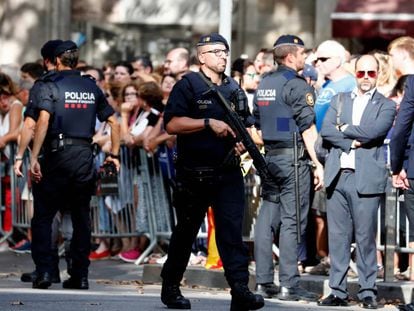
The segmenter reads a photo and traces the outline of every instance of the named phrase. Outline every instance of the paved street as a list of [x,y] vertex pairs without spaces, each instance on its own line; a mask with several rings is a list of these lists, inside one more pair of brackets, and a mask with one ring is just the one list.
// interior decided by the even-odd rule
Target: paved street
[[[159,298],[160,284],[142,284],[142,276],[143,266],[138,267],[132,264],[127,264],[117,260],[107,260],[92,263],[90,277],[90,290],[85,291],[75,290],[63,290],[60,284],[53,284],[49,290],[36,290],[31,288],[31,284],[20,282],[20,275],[22,271],[30,271],[33,267],[30,254],[18,255],[10,252],[0,253],[0,311],[35,311],[39,310],[46,311],[99,311],[129,311],[166,310]],[[191,301],[193,310],[210,310],[220,311],[229,310],[230,302],[230,296],[228,290],[219,290],[204,288],[190,288],[184,287],[183,292]],[[278,300],[266,300],[266,306],[261,310],[341,310],[345,311],[352,310],[363,310],[354,302],[349,308],[325,308],[317,307],[315,303],[295,302],[282,302]],[[395,306],[386,305],[381,310],[397,310]],[[65,266],[62,259],[61,268]]]

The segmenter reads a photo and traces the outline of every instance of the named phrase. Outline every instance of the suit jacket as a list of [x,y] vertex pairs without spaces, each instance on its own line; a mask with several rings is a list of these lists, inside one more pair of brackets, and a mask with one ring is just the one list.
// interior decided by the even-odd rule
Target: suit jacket
[[[391,168],[394,174],[398,174],[402,169],[405,158],[408,139],[412,131],[414,116],[414,75],[407,76],[405,91],[403,99],[400,105],[400,107],[395,124],[390,144],[391,152]],[[407,177],[413,179],[414,177],[414,146],[412,144],[408,154]]]
[[325,185],[328,189],[333,183],[340,171],[340,157],[343,152],[349,153],[351,149],[351,145],[354,140],[361,142],[362,146],[355,149],[355,167],[356,189],[361,194],[373,194],[384,193],[386,185],[388,173],[383,150],[383,141],[392,125],[394,120],[396,111],[394,102],[388,99],[378,92],[376,90],[372,97],[369,101],[361,117],[360,125],[352,125],[352,117],[353,103],[352,92],[343,93],[342,101],[343,99],[342,112],[340,118],[340,124],[348,124],[347,128],[341,132],[336,128],[337,122],[336,118],[337,110],[337,100],[332,100],[330,106],[324,119],[320,135],[331,144],[331,148],[325,164]]

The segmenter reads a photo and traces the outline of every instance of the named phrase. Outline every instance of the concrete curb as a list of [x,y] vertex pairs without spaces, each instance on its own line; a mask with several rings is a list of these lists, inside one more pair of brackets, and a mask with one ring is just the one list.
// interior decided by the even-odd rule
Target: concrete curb
[[[200,267],[189,266],[184,274],[185,282],[188,286],[201,286],[211,288],[229,288],[222,270],[210,270]],[[389,283],[378,280],[377,284],[378,290],[378,300],[393,301],[399,300],[403,303],[407,303],[412,302],[414,282],[406,282],[400,281]],[[305,274],[301,275],[301,286],[306,289],[320,294],[326,296],[330,293],[329,282],[329,277]],[[154,264],[144,264],[142,280],[144,284],[162,283],[162,280],[160,276],[162,265]],[[357,278],[348,278],[348,284],[349,292],[351,297],[356,297],[359,287]],[[254,290],[255,282],[255,276],[251,274],[249,282],[249,287]]]

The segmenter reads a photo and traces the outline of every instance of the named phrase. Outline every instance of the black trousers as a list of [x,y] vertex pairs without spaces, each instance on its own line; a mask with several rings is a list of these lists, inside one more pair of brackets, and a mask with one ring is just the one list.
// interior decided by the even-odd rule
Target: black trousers
[[73,229],[73,235],[70,250],[70,255],[72,259],[72,277],[78,278],[88,275],[89,260],[91,232],[90,225],[90,200],[95,188],[95,177],[92,152],[90,146],[67,146],[64,150],[47,154],[41,159],[40,163],[43,176],[41,182],[33,184],[34,206],[34,213],[32,221],[32,257],[36,266],[36,270],[41,273],[47,272],[51,273],[54,266],[54,253],[51,248],[51,227],[53,219],[59,209],[64,206],[71,210]]
[[161,276],[165,282],[180,283],[190,258],[192,244],[196,237],[209,205],[213,210],[216,229],[216,240],[219,253],[222,260],[226,278],[230,286],[237,282],[247,284],[249,276],[248,269],[248,253],[242,239],[242,225],[244,213],[244,185],[242,176],[239,169],[220,174],[211,181],[201,182],[186,180],[180,177],[179,168],[177,174],[178,189],[174,192],[174,204],[177,215],[177,224],[172,233],[168,253],[168,258],[162,269]]

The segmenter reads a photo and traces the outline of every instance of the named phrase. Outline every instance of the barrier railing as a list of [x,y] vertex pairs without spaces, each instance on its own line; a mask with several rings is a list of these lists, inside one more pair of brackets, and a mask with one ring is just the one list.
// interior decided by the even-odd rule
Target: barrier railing
[[[150,244],[144,251],[137,260],[135,264],[140,264],[152,251],[158,243],[158,239],[162,237],[167,237],[171,234],[174,216],[168,203],[165,187],[165,183],[161,172],[158,157],[148,154],[141,148],[130,149],[126,146],[122,146],[120,151],[121,163],[121,168],[118,177],[118,194],[104,197],[100,196],[94,197],[91,205],[92,235],[95,237],[131,237],[140,234],[147,234],[150,240]],[[169,166],[166,170],[170,171]]]
[[[33,199],[31,183],[30,176],[30,162],[29,155],[27,152],[23,158],[22,166],[21,170],[23,174],[23,177],[16,177],[13,170],[13,161],[10,161],[11,174],[10,172],[11,180],[12,207],[13,215],[13,227],[28,229],[31,225],[31,220],[33,213]],[[11,154],[12,154],[11,159],[14,159],[15,149],[16,146],[14,144]]]
[[[123,145],[121,149],[121,168],[118,178],[118,194],[107,196],[94,196],[91,202],[91,213],[92,235],[96,237],[131,237],[136,236],[140,233],[146,233],[150,239],[150,244],[137,260],[135,264],[140,264],[156,246],[159,238],[166,238],[170,236],[175,220],[175,215],[170,203],[168,195],[171,191],[167,181],[172,175],[171,161],[164,154],[160,157],[156,155],[149,155],[142,149],[130,149]],[[378,250],[384,251],[385,265],[385,281],[394,281],[393,268],[393,252],[404,253],[414,253],[414,249],[408,247],[409,243],[409,225],[407,219],[403,219],[404,223],[400,223],[400,206],[401,196],[397,196],[395,189],[390,187],[386,197],[385,222],[379,215],[377,246]],[[10,238],[14,230],[20,230],[30,228],[30,222],[33,212],[33,197],[31,193],[30,169],[28,153],[24,158],[22,170],[24,177],[17,178],[13,171],[13,160],[8,160],[8,173],[10,177],[12,218],[13,229],[6,232],[0,225],[0,243]],[[243,231],[244,240],[252,240],[254,236],[254,225],[260,203],[258,180],[254,173],[249,173],[245,178],[246,202],[246,210]],[[16,145],[11,145],[9,159],[14,159]],[[0,184],[1,207],[4,207],[4,190]],[[138,225],[144,216],[147,220],[147,224],[143,229]],[[0,214],[0,224],[3,224],[4,210]],[[200,231],[199,237],[206,237],[206,232]],[[381,228],[386,231],[381,240]],[[405,232],[400,231],[405,226]],[[401,246],[402,242],[407,246]],[[166,151],[161,149],[161,153]],[[162,165],[164,174],[161,169]]]
[[[10,217],[9,213],[11,213],[11,217],[13,217],[13,211],[9,209],[13,207],[13,199],[8,197],[12,194],[10,194],[11,180],[11,173],[12,173],[10,165],[11,161],[9,159],[14,155],[8,154],[6,157],[5,150],[0,152],[0,197],[1,201],[0,208],[0,243],[10,240],[13,232],[13,228],[8,228],[10,224]],[[10,149],[13,150],[13,146],[8,147],[8,153],[10,153]],[[11,206],[6,206],[11,200]]]

